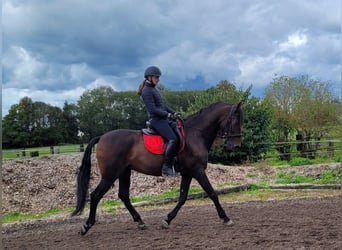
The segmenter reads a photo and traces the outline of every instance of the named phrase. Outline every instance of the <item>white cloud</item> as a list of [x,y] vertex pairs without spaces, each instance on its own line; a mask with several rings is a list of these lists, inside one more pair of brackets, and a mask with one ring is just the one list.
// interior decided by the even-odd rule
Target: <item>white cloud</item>
[[[285,72],[288,75],[292,75],[297,67],[298,67],[298,63],[286,57],[281,57],[273,55],[275,54],[271,54],[265,57],[250,57],[242,58],[239,62],[240,69],[241,73],[240,75],[236,77],[235,81],[241,83],[257,85],[259,87],[265,87],[273,79],[276,74],[280,75]],[[254,81],[251,79],[255,79]]]
[[[21,47],[14,46],[10,49],[12,49],[12,54],[9,67],[13,68],[12,69],[11,81],[8,83],[15,85],[18,83],[22,83],[26,82],[27,83],[36,84],[39,79],[41,75],[46,69],[46,65],[39,61],[39,59],[31,55],[25,48]],[[28,87],[27,84],[24,85]]]
[[91,79],[92,79],[96,78],[99,74],[96,72],[85,63],[83,62],[76,64],[71,64],[69,68],[70,72],[70,80],[71,82],[75,82],[81,84],[86,84]]
[[45,90],[17,89],[19,88],[6,88],[2,90],[2,99],[3,103],[2,108],[2,112],[3,116],[7,114],[10,107],[14,104],[18,104],[22,98],[27,96],[31,98],[33,102],[40,101],[53,106],[62,107],[65,101],[72,103],[80,97],[87,88],[82,87],[78,87],[73,89],[56,92]]
[[297,32],[295,33],[289,34],[286,42],[283,42],[279,44],[280,49],[286,49],[284,50],[291,48],[296,48],[305,45],[307,42],[307,38],[306,34],[302,34],[302,32]]

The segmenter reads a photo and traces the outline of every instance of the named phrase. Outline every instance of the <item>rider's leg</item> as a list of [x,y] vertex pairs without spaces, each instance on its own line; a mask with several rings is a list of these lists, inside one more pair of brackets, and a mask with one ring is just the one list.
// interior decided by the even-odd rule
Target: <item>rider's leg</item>
[[175,174],[173,168],[173,158],[176,156],[177,152],[177,147],[178,141],[177,137],[167,121],[165,120],[156,120],[152,119],[151,122],[152,127],[165,139],[167,144],[166,146],[166,150],[164,156],[164,160],[162,170],[162,175],[165,176],[175,176]]
[[167,143],[167,145],[164,156],[164,160],[162,168],[162,176],[174,176],[175,174],[173,168],[173,161],[175,154],[176,150],[177,142],[176,140],[169,140]]

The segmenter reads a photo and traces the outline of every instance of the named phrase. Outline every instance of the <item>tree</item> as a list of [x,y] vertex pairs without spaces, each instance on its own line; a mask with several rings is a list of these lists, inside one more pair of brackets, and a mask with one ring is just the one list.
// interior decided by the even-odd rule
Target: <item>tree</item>
[[61,109],[41,102],[32,102],[31,98],[25,97],[19,101],[19,104],[12,105],[9,111],[9,114],[4,117],[3,122],[3,144],[4,148],[25,147],[31,147],[51,145],[55,145],[61,141],[61,131],[60,127],[61,113]]
[[196,96],[203,91],[196,90],[198,91],[194,90],[190,91],[191,90],[187,90],[185,91],[160,91],[160,92],[163,97],[163,99],[167,105],[171,107],[178,112],[184,113],[188,113],[188,109],[191,104],[194,103]]
[[50,146],[58,144],[62,140],[60,127],[61,115],[62,111],[59,107],[55,107],[50,105],[43,102],[33,102],[33,114],[31,118],[32,130],[32,146]]
[[80,130],[84,135],[86,140],[89,140],[94,137],[102,134],[110,130],[119,128],[119,123],[117,117],[120,117],[120,110],[117,109],[115,100],[114,91],[111,87],[107,87],[103,86],[92,90],[88,90],[83,93],[80,98],[78,102],[78,115]]
[[329,84],[308,78],[307,76],[303,76],[298,79],[300,86],[298,90],[298,101],[293,109],[293,113],[296,130],[306,136],[306,137],[319,139],[327,135],[331,128],[340,124],[340,114],[341,114],[336,97],[329,88]]
[[129,91],[125,92],[119,92],[115,93],[115,105],[116,109],[120,111],[117,120],[118,124],[118,128],[135,129],[140,129],[146,126],[145,124],[147,119],[146,111],[144,109],[144,105],[142,101],[136,93],[135,91]]
[[290,78],[286,76],[281,76],[281,77],[273,79],[273,81],[266,89],[265,100],[268,104],[272,112],[272,126],[273,128],[275,141],[278,143],[276,149],[280,154],[279,156],[281,160],[290,160],[291,156],[291,144],[287,143],[283,143],[290,141],[291,135],[295,132],[294,125],[294,117],[292,112],[297,101],[296,89],[298,88],[298,81],[294,78]]
[[[341,113],[335,97],[329,88],[329,84],[321,81],[311,79],[307,76],[303,76],[295,78],[291,78],[286,76],[275,78],[266,91],[265,101],[269,104],[273,114],[273,128],[276,141],[281,142],[287,142],[292,140],[297,133],[297,139],[308,141],[312,139],[318,141],[323,137],[328,135],[332,127],[339,125],[340,121]],[[298,149],[301,151],[309,150],[314,153],[318,146],[307,142],[301,145]],[[285,144],[282,148],[278,148],[279,152],[289,154],[289,145]]]
[[271,111],[263,100],[255,97],[250,97],[246,102],[244,106],[244,110],[245,114],[244,120],[245,120],[243,132],[243,141],[240,151],[237,155],[240,159],[251,161],[256,161],[262,159],[266,154],[269,150],[273,142],[272,135],[272,118]]
[[79,125],[77,117],[78,115],[78,109],[77,105],[73,104],[69,104],[68,102],[65,102],[62,110],[61,119],[60,129],[61,129],[62,142],[66,143],[70,143],[74,144],[79,142],[79,135],[78,137],[79,129]]
[[[194,102],[190,104],[186,114],[190,114],[196,112],[203,107],[204,107],[212,103],[219,101],[221,101],[229,103],[236,103],[243,99],[245,92],[241,90],[237,90],[234,84],[226,80],[222,81],[221,81],[214,87],[212,87],[204,91],[198,92],[194,98]],[[247,92],[249,91],[248,89]]]
[[[100,135],[108,131],[120,128],[131,129],[140,129],[146,126],[146,122],[148,119],[147,112],[142,101],[134,91],[116,92],[111,87],[100,87],[95,89],[86,91],[83,93],[78,102],[78,114],[80,130],[85,136],[84,140],[88,140],[96,135]],[[166,100],[167,104],[174,108],[175,110],[180,111],[184,108],[187,108],[188,102],[191,98],[189,96],[189,92],[183,93],[182,92],[170,91],[162,87],[161,93]]]
[[13,147],[29,147],[32,143],[32,133],[33,125],[31,121],[33,114],[33,106],[31,98],[25,97],[20,100],[19,104],[12,105],[9,111],[8,115],[5,116],[3,122],[3,144],[4,148]]
[[273,81],[266,89],[265,100],[269,105],[272,111],[273,118],[272,123],[274,128],[276,132],[275,135],[276,141],[280,142],[289,141],[292,132],[294,132],[294,117],[292,112],[294,108],[297,101],[298,97],[296,89],[298,89],[298,83],[295,78],[290,78],[286,76],[281,76],[281,77],[273,79]]
[[329,132],[335,127],[340,125],[341,114],[338,103],[336,102],[336,98],[330,90],[329,88],[329,84],[308,78],[307,76],[303,76],[297,80],[300,82],[300,87],[298,91],[299,98],[298,102],[293,111],[294,119],[297,132],[297,138],[302,141],[297,148],[303,157],[315,158],[315,153],[320,145],[320,140],[323,138],[330,137]]

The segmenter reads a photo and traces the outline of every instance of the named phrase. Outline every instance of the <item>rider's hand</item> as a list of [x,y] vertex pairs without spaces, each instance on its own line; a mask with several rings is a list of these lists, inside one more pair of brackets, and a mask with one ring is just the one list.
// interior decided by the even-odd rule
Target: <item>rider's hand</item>
[[177,119],[177,115],[176,117],[175,112],[174,114],[170,113],[169,112],[167,117],[169,121],[170,119],[172,121]]
[[175,111],[174,116],[177,116],[175,117],[180,118],[182,115],[180,113],[176,112]]

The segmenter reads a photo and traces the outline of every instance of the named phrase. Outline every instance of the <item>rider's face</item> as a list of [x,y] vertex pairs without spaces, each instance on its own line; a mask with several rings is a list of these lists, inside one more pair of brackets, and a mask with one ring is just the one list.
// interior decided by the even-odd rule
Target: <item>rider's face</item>
[[159,78],[161,77],[157,76],[152,76],[152,83],[155,85],[157,85],[159,81]]

